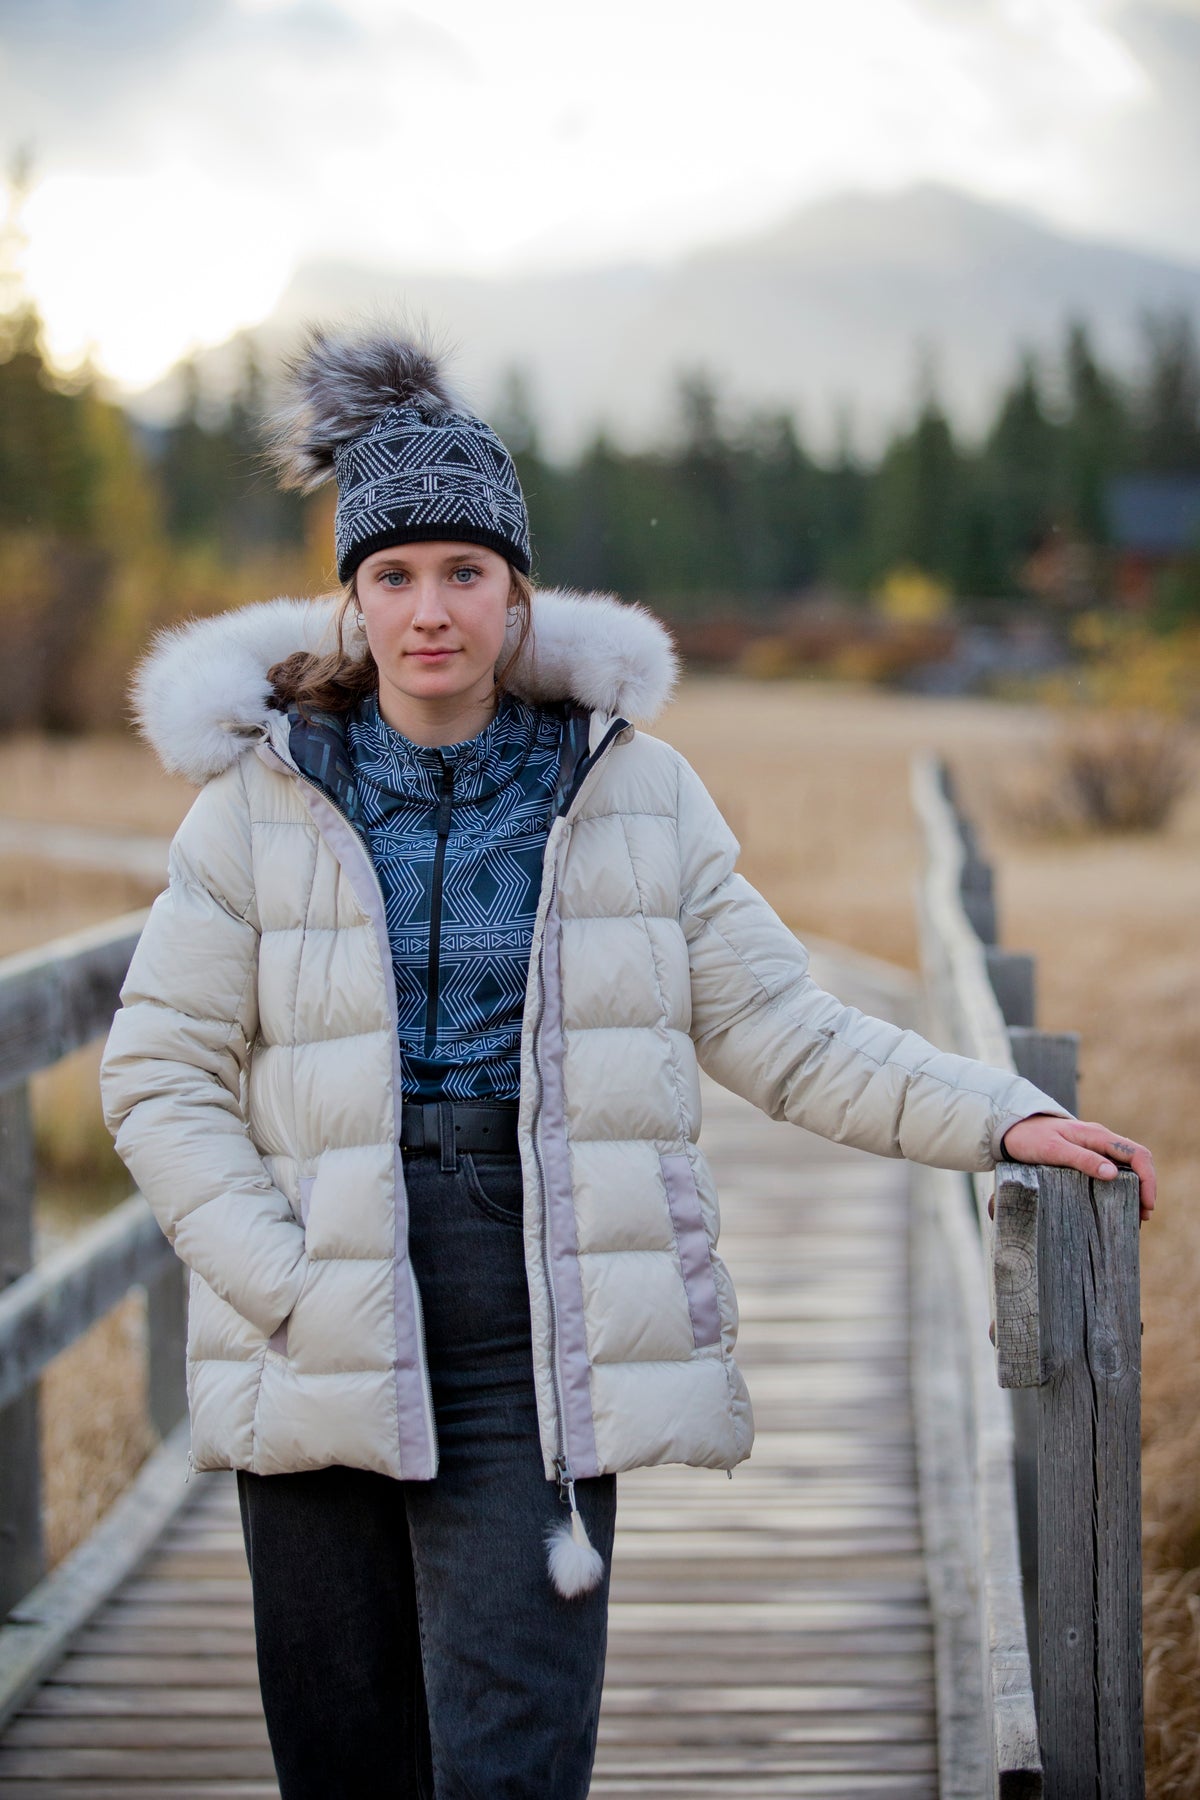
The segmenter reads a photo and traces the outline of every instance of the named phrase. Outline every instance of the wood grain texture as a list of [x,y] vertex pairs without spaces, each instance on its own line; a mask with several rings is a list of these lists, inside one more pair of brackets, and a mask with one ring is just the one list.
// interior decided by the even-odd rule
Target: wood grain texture
[[1140,1612],[1140,1335],[1138,1285],[1138,1183],[1130,1174],[1102,1183],[1068,1170],[1040,1171],[1039,1258],[1042,1269],[1041,1348],[1045,1380],[1040,1390],[1039,1481],[1039,1590],[1041,1605],[1042,1727],[1047,1774],[1054,1800],[1136,1800],[1144,1792]]

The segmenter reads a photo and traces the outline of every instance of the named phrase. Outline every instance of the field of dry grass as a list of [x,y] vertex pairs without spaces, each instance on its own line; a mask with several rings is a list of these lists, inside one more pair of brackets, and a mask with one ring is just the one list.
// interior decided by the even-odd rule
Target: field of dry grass
[[[1200,1794],[1200,1396],[1200,1354],[1192,1321],[1200,1279],[1200,1220],[1192,1210],[1190,1173],[1200,1151],[1195,1095],[1200,1045],[1200,784],[1167,830],[1151,838],[1048,840],[1024,836],[1010,823],[1005,799],[1020,780],[1045,768],[1053,722],[1037,709],[997,703],[935,702],[816,684],[695,680],[657,728],[693,760],[743,844],[743,870],[799,933],[812,932],[913,967],[916,957],[912,893],[918,850],[907,799],[908,757],[921,746],[946,753],[996,866],[1003,943],[1038,955],[1040,1024],[1082,1032],[1081,1110],[1152,1144],[1163,1180],[1159,1214],[1143,1234],[1148,1750],[1152,1796]],[[0,746],[4,813],[167,834],[187,806],[189,789],[156,773],[147,753],[126,739],[77,743],[15,742]],[[27,858],[0,866],[7,952],[150,900],[137,882],[55,872]],[[47,1438],[62,1469],[54,1542],[59,1549],[72,1539],[70,1492],[81,1485],[90,1493],[79,1526],[145,1450],[146,1434],[128,1408],[97,1432],[94,1406],[72,1426],[68,1382],[46,1383]],[[42,1077],[37,1094],[49,1159],[61,1154],[65,1194],[71,1167],[86,1159],[98,1115],[85,1122],[94,1065],[89,1052],[61,1077]],[[129,1394],[136,1364],[136,1320],[127,1320],[90,1353],[88,1388],[106,1371],[108,1385]]]

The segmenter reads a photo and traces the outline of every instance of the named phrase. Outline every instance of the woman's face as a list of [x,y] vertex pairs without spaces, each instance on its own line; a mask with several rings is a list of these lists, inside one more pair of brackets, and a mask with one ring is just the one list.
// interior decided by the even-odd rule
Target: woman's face
[[510,586],[510,567],[504,557],[489,549],[461,542],[433,541],[404,544],[374,552],[358,566],[355,586],[370,651],[380,673],[380,713],[403,732],[415,718],[469,714],[477,700],[490,714],[494,696],[494,671],[505,637]]

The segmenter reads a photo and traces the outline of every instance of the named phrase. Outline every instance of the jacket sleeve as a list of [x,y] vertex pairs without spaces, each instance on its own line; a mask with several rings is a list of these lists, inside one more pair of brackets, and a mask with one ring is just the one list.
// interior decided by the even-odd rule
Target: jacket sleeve
[[1034,1113],[1073,1116],[1025,1079],[975,1060],[942,1051],[915,1033],[841,1003],[811,980],[806,950],[757,891],[734,871],[738,845],[698,777],[681,758],[678,810],[682,885],[681,920],[689,948],[692,1001],[692,1034],[701,1064],[718,1082],[748,1099],[774,1118],[788,1120],[823,1136],[880,1154],[957,1170],[990,1170],[1000,1158],[1003,1135],[1013,1123]]
[[169,887],[156,899],[132,958],[102,1058],[100,1082],[104,1116],[119,1153],[179,1256],[242,1316],[269,1337],[292,1311],[307,1272],[303,1228],[271,1178],[250,1136],[243,1104],[243,1081],[258,1026],[257,987],[259,939],[251,857],[249,804],[243,775],[237,764],[202,789],[169,848]]

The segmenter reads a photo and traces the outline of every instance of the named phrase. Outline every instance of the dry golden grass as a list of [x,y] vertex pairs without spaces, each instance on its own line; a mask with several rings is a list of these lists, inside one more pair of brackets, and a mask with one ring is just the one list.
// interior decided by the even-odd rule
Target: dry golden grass
[[147,1415],[145,1392],[145,1308],[141,1296],[133,1293],[56,1360],[41,1381],[44,1528],[48,1562],[52,1566],[90,1532],[123,1490],[156,1441]]
[[[1200,1425],[1200,1354],[1193,1320],[1200,1279],[1200,1221],[1190,1207],[1190,1175],[1200,1147],[1195,1098],[1200,1039],[1200,785],[1193,787],[1165,831],[1155,836],[1059,839],[1023,836],[1010,819],[1009,796],[1043,760],[1056,732],[1052,714],[1032,707],[959,701],[936,702],[821,684],[694,680],[658,727],[696,766],[743,843],[743,870],[801,935],[809,931],[909,966],[917,961],[912,893],[919,857],[907,794],[909,756],[926,746],[947,755],[996,868],[1002,940],[1038,955],[1040,1024],[1082,1032],[1081,1108],[1152,1145],[1162,1177],[1161,1211],[1143,1234],[1147,1721],[1150,1792],[1154,1799],[1200,1793]],[[0,746],[5,810],[25,816],[167,833],[183,815],[191,791],[161,775],[133,740],[113,738],[71,744],[25,740]],[[0,874],[8,904],[4,947],[10,950],[147,901],[145,888],[28,867]],[[73,1410],[94,1414],[101,1386],[132,1392],[132,1364],[110,1343],[79,1346],[77,1374],[45,1383],[48,1442],[58,1445]],[[124,1423],[105,1444],[84,1419],[71,1440],[78,1467],[65,1488],[99,1495],[145,1452],[135,1424]],[[70,1076],[58,1108],[78,1112],[88,1074]],[[93,1516],[83,1507],[54,1539],[64,1546]],[[54,1097],[44,1103],[53,1139]]]

